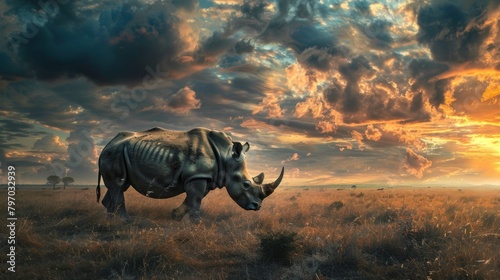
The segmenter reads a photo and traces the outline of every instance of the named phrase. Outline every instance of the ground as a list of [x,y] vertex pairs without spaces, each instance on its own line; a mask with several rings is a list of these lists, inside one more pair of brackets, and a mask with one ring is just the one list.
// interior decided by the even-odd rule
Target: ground
[[[16,195],[17,230],[16,235],[16,274],[7,273],[4,260],[0,278],[17,279],[500,279],[500,189],[449,188],[390,188],[382,186],[383,190],[364,188],[280,188],[263,202],[262,210],[256,212],[243,210],[231,200],[225,190],[216,190],[208,194],[202,204],[203,220],[200,225],[192,225],[187,217],[181,222],[171,221],[171,211],[181,203],[184,196],[161,200],[143,197],[132,189],[126,192],[126,204],[133,221],[127,223],[117,218],[108,218],[102,205],[96,203],[94,188],[84,189],[74,187],[63,190],[20,188]],[[1,250],[3,257],[9,252],[7,242],[2,242]],[[7,240],[6,231],[1,231],[0,239]],[[1,212],[8,213],[4,202],[0,207]]]

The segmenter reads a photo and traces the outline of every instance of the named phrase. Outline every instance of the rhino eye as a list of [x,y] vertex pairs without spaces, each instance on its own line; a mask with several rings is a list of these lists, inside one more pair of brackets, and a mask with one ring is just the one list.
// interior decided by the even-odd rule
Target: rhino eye
[[249,190],[252,186],[251,182],[247,180],[248,181],[244,181],[243,184],[243,189],[245,190]]

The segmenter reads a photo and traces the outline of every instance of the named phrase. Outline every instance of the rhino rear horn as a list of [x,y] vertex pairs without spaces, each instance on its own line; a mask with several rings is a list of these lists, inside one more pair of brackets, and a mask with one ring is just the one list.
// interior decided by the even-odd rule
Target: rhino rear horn
[[260,183],[261,185],[264,179],[264,173],[260,173],[260,174],[252,178],[255,183],[260,185]]
[[284,172],[284,167],[283,167],[279,176],[273,183],[270,183],[262,185],[261,190],[262,194],[261,194],[264,199],[266,197],[273,193],[276,188],[278,187],[281,182],[283,178]]

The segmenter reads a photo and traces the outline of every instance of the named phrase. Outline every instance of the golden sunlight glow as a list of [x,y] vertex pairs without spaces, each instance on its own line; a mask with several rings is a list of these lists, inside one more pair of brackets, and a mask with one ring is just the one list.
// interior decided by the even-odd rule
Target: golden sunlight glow
[[492,99],[498,96],[500,96],[500,80],[496,80],[496,81],[490,83],[489,85],[484,92],[482,96],[482,101],[487,101]]

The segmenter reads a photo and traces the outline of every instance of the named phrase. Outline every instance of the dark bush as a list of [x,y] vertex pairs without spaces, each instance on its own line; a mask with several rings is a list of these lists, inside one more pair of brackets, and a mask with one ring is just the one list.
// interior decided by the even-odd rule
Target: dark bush
[[336,210],[340,210],[343,206],[344,208],[344,203],[340,201],[335,201],[329,205],[328,208],[329,211]]
[[296,239],[297,233],[288,231],[281,231],[277,232],[272,232],[261,234],[259,235],[260,241],[260,246],[259,248],[262,255],[262,261],[271,261],[285,265],[291,265],[291,260],[292,254],[297,250],[297,246]]

